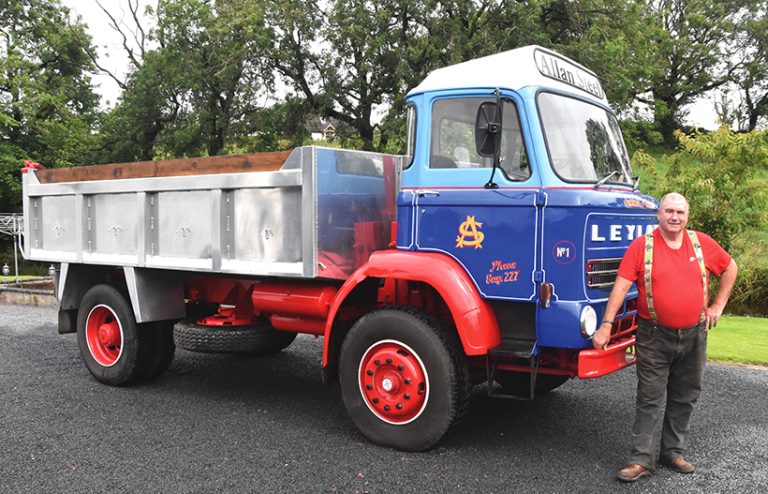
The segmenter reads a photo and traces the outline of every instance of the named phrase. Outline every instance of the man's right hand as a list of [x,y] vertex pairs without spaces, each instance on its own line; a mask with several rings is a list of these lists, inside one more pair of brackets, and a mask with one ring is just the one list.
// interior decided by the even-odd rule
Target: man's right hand
[[592,340],[594,348],[601,350],[605,350],[609,342],[614,319],[626,296],[633,284],[633,282],[619,275],[617,275],[602,317],[602,322],[593,336]]
[[604,350],[607,348],[610,339],[611,331],[611,325],[607,324],[602,324],[595,333],[592,338],[593,346],[595,349]]

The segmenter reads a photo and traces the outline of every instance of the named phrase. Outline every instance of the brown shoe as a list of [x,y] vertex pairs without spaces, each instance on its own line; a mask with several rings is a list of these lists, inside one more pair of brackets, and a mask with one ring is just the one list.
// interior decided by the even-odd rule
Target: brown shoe
[[680,473],[687,474],[694,473],[695,469],[694,465],[687,461],[681,456],[670,458],[661,458],[661,463],[676,471]]
[[618,479],[624,482],[634,482],[642,477],[650,474],[650,470],[641,465],[637,464],[629,464],[628,466],[618,471],[616,475],[617,479]]

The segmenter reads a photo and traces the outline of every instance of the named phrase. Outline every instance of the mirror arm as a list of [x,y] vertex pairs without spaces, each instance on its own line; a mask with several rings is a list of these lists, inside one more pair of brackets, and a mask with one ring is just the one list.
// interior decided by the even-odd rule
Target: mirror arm
[[503,122],[501,100],[498,86],[495,90],[497,110],[498,111],[500,126],[498,135],[499,135],[498,139],[494,134],[494,139],[496,139],[498,145],[495,146],[493,161],[492,173],[488,181],[484,186],[485,189],[497,189],[498,185],[493,181],[496,170],[500,165],[500,150],[501,122]]

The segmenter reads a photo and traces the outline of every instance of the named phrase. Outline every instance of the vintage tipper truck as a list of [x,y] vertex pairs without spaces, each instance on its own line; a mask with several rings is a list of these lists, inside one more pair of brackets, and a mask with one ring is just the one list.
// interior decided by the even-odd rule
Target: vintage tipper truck
[[575,377],[592,379],[632,365],[637,295],[632,290],[615,320],[608,350],[592,350],[591,338],[601,318],[621,258],[631,240],[655,227],[656,201],[639,193],[615,115],[609,107],[597,75],[577,63],[543,47],[528,46],[436,70],[408,94],[406,155],[398,156],[309,146],[286,152],[52,169],[30,164],[23,169],[24,253],[27,259],[60,263],[57,288],[60,333],[76,332],[83,361],[96,380],[114,387],[154,379],[170,365],[176,345],[191,351],[269,353],[288,347],[298,333],[323,336],[322,374],[326,382],[340,381],[340,394],[354,424],[372,442],[405,450],[423,450],[436,444],[465,413],[472,385],[486,382],[490,394],[530,399]]

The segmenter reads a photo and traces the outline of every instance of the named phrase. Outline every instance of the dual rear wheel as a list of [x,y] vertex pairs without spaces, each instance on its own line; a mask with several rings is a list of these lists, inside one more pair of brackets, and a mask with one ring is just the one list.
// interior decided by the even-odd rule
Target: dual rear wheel
[[154,379],[165,371],[171,363],[175,351],[170,322],[164,321],[140,324],[136,322],[131,306],[124,295],[113,286],[103,284],[92,287],[83,297],[78,314],[77,334],[79,347],[82,358],[90,373],[99,381],[105,384],[116,386],[123,386]]
[[268,323],[234,327],[230,326],[214,327],[200,325],[193,320],[137,323],[128,298],[124,293],[110,285],[100,283],[87,291],[80,304],[77,327],[79,349],[86,367],[97,381],[114,386],[124,386],[152,380],[165,372],[172,362],[176,346],[192,351],[263,354],[277,352],[291,344],[297,334],[275,331]]

